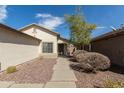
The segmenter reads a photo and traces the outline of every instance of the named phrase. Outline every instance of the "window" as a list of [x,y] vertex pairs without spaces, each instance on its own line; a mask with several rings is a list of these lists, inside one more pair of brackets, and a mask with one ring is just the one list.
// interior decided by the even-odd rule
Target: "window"
[[51,43],[43,42],[43,50],[42,48],[43,52],[44,53],[52,53],[53,51],[53,43]]

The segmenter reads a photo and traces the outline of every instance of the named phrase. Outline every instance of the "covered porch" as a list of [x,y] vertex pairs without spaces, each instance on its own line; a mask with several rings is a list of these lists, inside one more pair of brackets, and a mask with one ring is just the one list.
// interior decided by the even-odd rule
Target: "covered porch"
[[60,38],[58,41],[58,55],[66,56],[67,54],[68,41],[66,39]]
[[63,43],[58,43],[58,54],[61,55],[67,55],[67,44]]

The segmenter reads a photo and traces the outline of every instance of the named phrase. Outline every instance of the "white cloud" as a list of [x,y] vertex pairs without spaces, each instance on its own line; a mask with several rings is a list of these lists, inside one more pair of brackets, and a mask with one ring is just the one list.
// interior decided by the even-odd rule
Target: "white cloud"
[[42,14],[38,13],[40,14],[36,14],[36,17],[41,19],[39,20],[38,24],[49,29],[55,30],[53,29],[55,29],[59,26],[64,23],[64,21],[62,17],[52,16],[54,15],[48,14],[44,14],[46,13]]
[[3,22],[7,17],[7,6],[5,5],[0,5],[0,22]]
[[40,17],[44,18],[53,17],[49,14],[42,14],[38,13],[37,15],[36,13],[36,17]]
[[97,29],[101,29],[108,28],[103,26],[98,26]]

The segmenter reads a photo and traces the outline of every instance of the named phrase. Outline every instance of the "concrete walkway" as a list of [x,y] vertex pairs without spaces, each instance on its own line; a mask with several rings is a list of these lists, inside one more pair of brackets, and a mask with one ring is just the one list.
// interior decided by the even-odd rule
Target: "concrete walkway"
[[45,84],[16,84],[16,83],[12,81],[13,82],[9,81],[7,82],[5,81],[0,81],[0,88],[76,88],[75,80],[76,82],[77,80],[74,73],[73,72],[70,68],[69,65],[69,60],[68,62],[67,58],[59,57],[57,60],[57,65],[56,63],[53,69],[54,72],[53,73],[51,80]]
[[48,84],[45,85],[46,88],[75,88],[76,86],[75,81],[77,81],[77,80],[74,73],[73,72],[70,68],[69,65],[69,60],[68,62],[67,58],[59,57],[57,60],[57,64],[55,65],[53,69],[54,71],[54,72],[50,81],[46,83]]

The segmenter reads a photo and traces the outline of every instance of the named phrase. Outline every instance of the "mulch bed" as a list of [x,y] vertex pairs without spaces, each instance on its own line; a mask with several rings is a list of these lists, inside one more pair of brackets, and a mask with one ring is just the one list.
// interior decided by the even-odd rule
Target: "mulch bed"
[[9,74],[5,74],[7,73],[4,71],[0,73],[0,81],[15,81],[17,83],[44,83],[48,82],[51,78],[53,71],[53,69],[52,71],[53,67],[56,63],[57,62],[56,59],[45,59],[37,58],[37,59],[27,62],[26,62],[22,64],[17,66],[17,71],[13,73]]
[[[73,68],[73,70],[78,81],[76,82],[76,86],[79,88],[94,88],[95,86],[99,87],[103,87],[103,82],[105,82],[105,80],[110,80],[124,82],[124,70],[123,66],[122,68],[115,65],[111,65],[113,66],[107,71],[99,71],[96,73],[88,73],[80,71],[77,70],[79,69]],[[71,64],[76,65],[74,64],[78,65],[74,62],[71,62]]]

